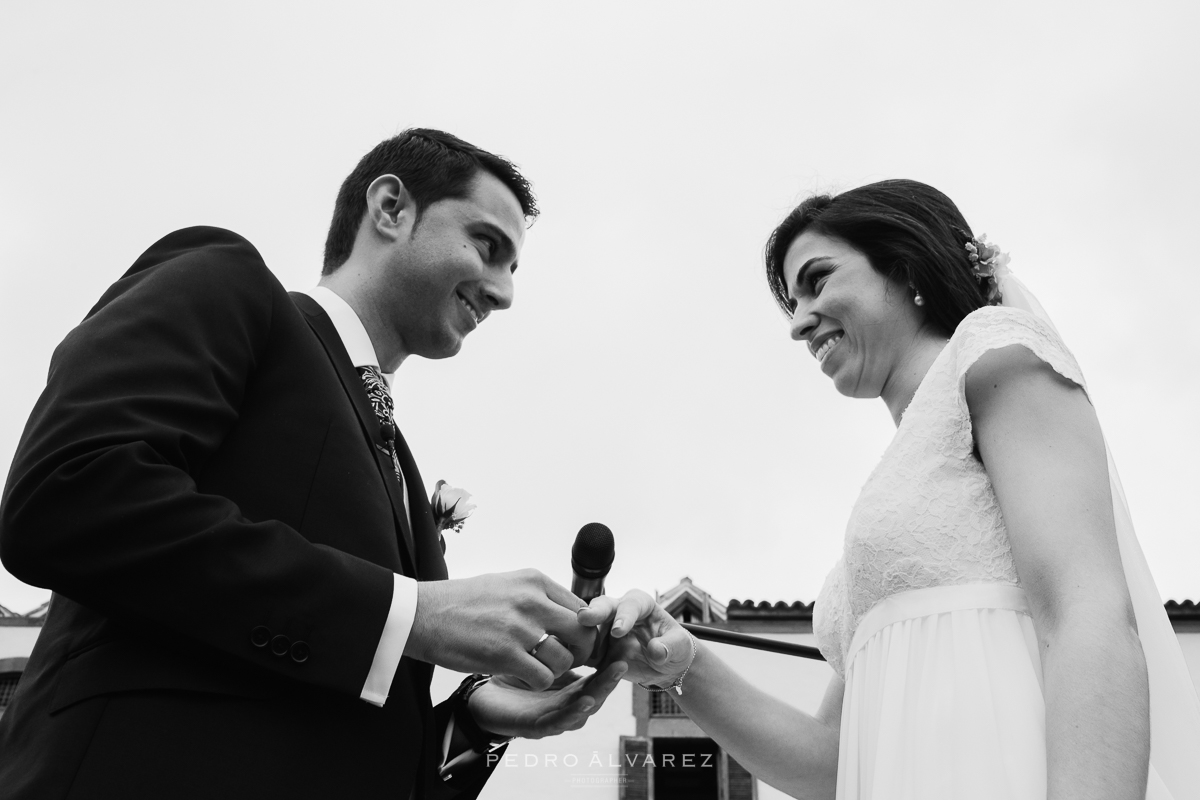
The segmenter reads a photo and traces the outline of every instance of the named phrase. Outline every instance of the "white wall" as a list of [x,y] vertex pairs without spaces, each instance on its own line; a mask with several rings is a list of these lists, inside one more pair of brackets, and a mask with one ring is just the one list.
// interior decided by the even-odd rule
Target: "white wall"
[[1200,631],[1176,633],[1190,672],[1193,683],[1200,694]]
[[0,659],[19,657],[28,657],[41,630],[40,626],[6,626],[0,626]]

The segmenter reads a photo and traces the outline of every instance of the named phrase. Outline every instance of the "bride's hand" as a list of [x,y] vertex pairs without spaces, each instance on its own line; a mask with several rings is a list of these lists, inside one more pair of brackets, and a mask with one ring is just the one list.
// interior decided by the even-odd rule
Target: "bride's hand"
[[690,666],[694,653],[691,635],[647,594],[639,590],[631,590],[618,600],[605,596],[596,597],[588,607],[579,611],[579,623],[585,626],[599,626],[611,622],[610,636],[599,668],[622,660],[628,665],[625,679],[651,685],[667,686]]

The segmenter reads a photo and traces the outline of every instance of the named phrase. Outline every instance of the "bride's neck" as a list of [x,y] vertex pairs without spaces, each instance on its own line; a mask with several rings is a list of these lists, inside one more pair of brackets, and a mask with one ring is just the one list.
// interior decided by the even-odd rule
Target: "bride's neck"
[[900,424],[903,414],[910,404],[917,389],[934,362],[949,340],[939,333],[922,330],[902,355],[881,394],[896,426]]

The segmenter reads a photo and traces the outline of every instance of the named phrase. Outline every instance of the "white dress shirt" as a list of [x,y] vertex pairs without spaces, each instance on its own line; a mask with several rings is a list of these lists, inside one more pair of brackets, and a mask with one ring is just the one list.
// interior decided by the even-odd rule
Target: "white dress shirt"
[[[417,580],[394,573],[393,593],[388,615],[360,698],[377,706],[383,706],[412,628],[417,602]],[[356,313],[341,297],[326,287],[319,286],[304,292],[320,305],[330,318],[355,367],[379,367],[377,355],[367,332]],[[407,485],[401,485],[406,518],[411,527],[411,517]],[[390,389],[393,375],[384,373],[384,378]]]

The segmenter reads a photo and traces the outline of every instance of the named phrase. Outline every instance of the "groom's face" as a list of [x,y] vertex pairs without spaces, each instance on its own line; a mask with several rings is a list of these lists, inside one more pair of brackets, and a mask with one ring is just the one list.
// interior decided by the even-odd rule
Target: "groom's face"
[[458,353],[465,336],[485,321],[492,312],[510,307],[513,299],[513,278],[525,234],[525,219],[516,196],[495,176],[481,171],[476,177],[466,198],[438,200],[426,207],[406,238],[395,242],[386,275],[390,322],[401,339],[406,353],[441,359]]

